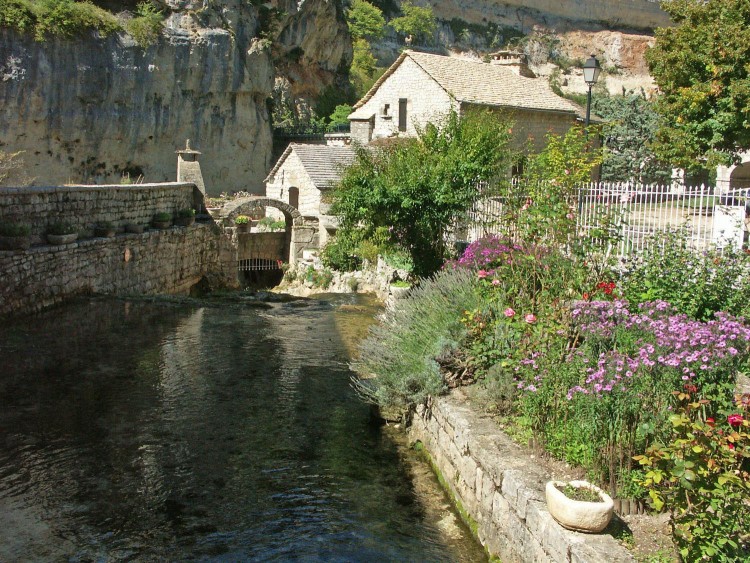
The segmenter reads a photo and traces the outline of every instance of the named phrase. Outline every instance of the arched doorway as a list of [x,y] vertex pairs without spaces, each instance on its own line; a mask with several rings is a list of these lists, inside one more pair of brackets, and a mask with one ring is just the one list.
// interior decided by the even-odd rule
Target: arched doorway
[[750,188],[750,162],[745,162],[736,166],[735,166],[730,175],[730,190],[733,190],[746,188]]

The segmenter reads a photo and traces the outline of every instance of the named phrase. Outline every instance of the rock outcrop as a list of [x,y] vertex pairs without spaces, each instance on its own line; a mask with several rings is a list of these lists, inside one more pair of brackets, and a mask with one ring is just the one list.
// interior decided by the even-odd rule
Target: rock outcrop
[[0,27],[0,151],[21,151],[28,173],[39,184],[120,182],[124,175],[153,182],[175,179],[174,151],[190,139],[193,147],[203,152],[202,167],[207,190],[211,194],[227,191],[263,192],[262,180],[270,167],[272,143],[268,101],[277,72],[274,59],[283,59],[288,52],[301,53],[299,81],[306,84],[300,91],[311,97],[336,79],[336,71],[351,59],[351,48],[339,3],[326,0],[278,1],[278,7],[236,0],[208,6],[196,0],[169,0],[169,12],[161,38],[154,46],[141,48],[125,33],[101,39],[94,34],[73,40],[51,38],[43,42]]

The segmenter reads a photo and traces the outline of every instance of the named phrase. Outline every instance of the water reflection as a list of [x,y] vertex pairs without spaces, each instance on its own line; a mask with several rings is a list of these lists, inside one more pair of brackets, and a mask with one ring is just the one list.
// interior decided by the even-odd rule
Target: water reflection
[[409,469],[390,438],[367,423],[367,408],[356,400],[349,386],[348,351],[377,310],[372,302],[345,297],[276,304],[266,310],[239,305],[191,306],[159,303],[91,301],[68,306],[0,327],[0,351],[4,367],[0,381],[2,443],[0,447],[0,561],[45,560],[96,561],[139,560],[475,561],[484,555],[464,533],[455,539],[442,533],[434,511],[415,492]]

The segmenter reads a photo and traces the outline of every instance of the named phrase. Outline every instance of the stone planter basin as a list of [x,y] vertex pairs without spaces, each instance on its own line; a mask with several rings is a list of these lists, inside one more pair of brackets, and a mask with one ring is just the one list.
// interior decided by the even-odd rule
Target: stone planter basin
[[[545,491],[548,510],[552,517],[565,528],[581,532],[594,533],[600,532],[606,528],[612,517],[614,506],[612,498],[601,489],[586,481],[572,481],[568,482],[556,481],[548,481]],[[568,484],[575,488],[587,488],[595,492],[600,498],[601,502],[591,502],[574,500],[569,498],[560,490]]]
[[47,234],[46,237],[48,242],[52,245],[63,245],[72,243],[76,241],[78,237],[78,233],[70,233],[61,235]]

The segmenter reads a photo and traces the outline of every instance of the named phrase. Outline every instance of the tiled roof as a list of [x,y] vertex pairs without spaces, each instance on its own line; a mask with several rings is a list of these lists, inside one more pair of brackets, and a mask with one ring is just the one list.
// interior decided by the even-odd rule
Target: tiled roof
[[355,104],[353,109],[360,108],[372,97],[380,86],[396,69],[406,57],[410,58],[438,83],[446,92],[459,102],[492,106],[572,113],[581,115],[582,109],[572,102],[555,94],[545,79],[523,77],[503,66],[457,58],[412,51],[404,51],[388,70],[373,86],[362,99]]
[[352,163],[355,158],[355,150],[349,146],[332,146],[321,144],[290,143],[273,168],[269,173],[265,181],[267,182],[275,175],[292,151],[298,156],[315,187],[320,190],[325,190],[340,179],[342,169]]

